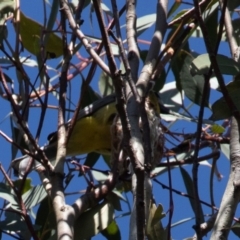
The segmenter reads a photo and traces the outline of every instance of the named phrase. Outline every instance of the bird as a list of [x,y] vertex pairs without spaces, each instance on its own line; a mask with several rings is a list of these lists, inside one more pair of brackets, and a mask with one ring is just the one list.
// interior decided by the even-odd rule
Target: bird
[[[67,143],[66,150],[66,156],[74,156],[94,152],[105,155],[111,155],[111,151],[113,147],[113,142],[122,141],[122,129],[118,127],[118,132],[113,132],[114,127],[111,125],[115,124],[119,125],[120,121],[117,115],[116,104],[116,94],[112,94],[98,100],[87,106],[79,111],[78,116],[71,135]],[[162,135],[158,138],[158,136],[155,136],[163,133],[159,129],[159,125],[158,118],[152,118],[152,116],[160,116],[160,111],[169,112],[167,108],[162,104],[158,93],[153,93],[152,91],[146,99],[146,104],[145,104],[150,122],[150,127],[155,129],[150,134],[151,138],[162,139],[161,140],[159,146],[163,144],[163,139]],[[44,152],[46,156],[50,161],[56,157],[57,147],[57,132],[54,132],[48,135],[48,142],[45,146],[41,148]],[[26,165],[32,157],[24,155],[11,161],[12,162],[12,166],[19,175],[24,176],[26,169]],[[40,156],[36,153],[34,165],[36,167],[41,163]],[[153,152],[159,150],[153,140],[152,146]],[[67,129],[70,124],[71,120],[70,119],[66,125]],[[157,155],[160,159],[162,153]],[[115,148],[114,151],[121,151]],[[115,140],[111,138],[116,136]],[[142,128],[140,121],[140,128]]]

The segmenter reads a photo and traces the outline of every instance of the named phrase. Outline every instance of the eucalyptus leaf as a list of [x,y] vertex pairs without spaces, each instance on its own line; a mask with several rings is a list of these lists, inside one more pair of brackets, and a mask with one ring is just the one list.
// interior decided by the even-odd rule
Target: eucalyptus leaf
[[14,195],[11,191],[11,188],[7,185],[4,183],[0,183],[0,198],[2,198],[12,204],[18,205],[16,204],[18,204],[16,198],[15,193]]
[[[21,11],[20,19],[21,17],[20,26],[20,31],[22,42],[25,48],[31,53],[37,56],[40,52],[41,46],[41,42],[40,44],[42,32],[44,28],[41,24],[30,18],[26,17]],[[53,33],[46,33],[50,36],[48,36],[48,41],[46,44],[45,48],[46,52],[50,53],[49,57],[53,57],[57,58],[63,54],[62,49],[62,42],[61,38],[57,35]]]
[[[232,59],[224,55],[219,54],[215,56],[220,70],[222,74],[231,75],[235,75],[239,73],[240,69],[240,68],[239,64]],[[210,57],[209,59],[209,54],[204,54],[200,55],[193,60],[191,66],[191,72],[192,76],[207,74],[209,71],[211,64]]]
[[[186,95],[190,100],[196,104],[200,105],[202,101],[204,84],[205,81],[203,76],[202,75],[198,75],[192,76],[190,72],[190,66],[193,60],[193,58],[191,55],[187,55],[184,60],[184,63],[181,69],[180,75],[181,83],[183,89]],[[209,107],[209,102],[208,102],[210,90],[210,85],[208,91],[204,96],[205,98],[204,105],[205,107]]]
[[93,152],[88,154],[86,159],[84,163],[84,165],[91,167],[93,167],[98,160],[100,156],[100,154],[98,153]]
[[80,217],[75,221],[74,228],[74,239],[76,240],[80,240],[87,239],[93,236],[94,236],[109,226],[113,220],[114,216],[114,209],[112,205],[107,202],[104,202],[87,211],[80,215]]
[[[193,182],[190,176],[186,170],[182,167],[180,166],[179,168],[182,175],[183,180],[188,194],[191,196],[195,196],[194,195],[193,188],[194,190]],[[189,198],[190,203],[193,211],[195,212],[195,203],[193,199],[191,198]],[[204,216],[202,208],[200,208],[200,214],[201,220],[203,223],[204,219]]]
[[[210,118],[210,120],[214,120],[214,121],[226,119],[232,116],[232,113],[226,102],[226,101],[224,97],[221,97],[221,98],[214,102],[212,106],[212,114]],[[240,110],[240,104],[239,106],[240,98],[239,89],[234,89],[236,90],[230,91],[230,95],[238,110],[239,112]]]
[[116,221],[112,221],[110,225],[100,233],[107,239],[110,240],[121,240],[121,233],[117,224]]
[[[137,34],[135,35],[139,36],[145,31],[149,28],[154,24],[156,23],[156,15],[155,13],[153,14],[146,15],[142,17],[139,17],[137,20],[136,28]],[[125,24],[121,26],[121,28],[125,28],[126,26],[126,24]]]
[[240,238],[240,223],[236,223],[238,222],[234,223],[231,227],[231,231],[239,238]]
[[44,185],[37,185],[28,191],[22,196],[26,209],[29,209],[35,206],[41,202],[47,195],[47,194],[43,186]]
[[106,96],[110,94],[114,93],[115,90],[113,85],[112,78],[105,73],[106,72],[102,72],[100,76],[100,78],[98,82],[99,89],[102,96]]
[[102,182],[107,180],[108,179],[108,175],[107,175],[104,173],[99,171],[91,170],[92,175],[94,178],[95,179],[99,182]]
[[157,207],[155,203],[151,203],[150,206],[149,213],[149,217],[147,223],[147,229],[146,233],[149,240],[167,240],[166,229],[163,228],[161,221],[161,218],[164,216],[162,215],[163,209],[161,205],[160,205]]
[[230,157],[230,148],[229,144],[220,144],[220,147],[221,151],[226,157],[228,160]]
[[41,226],[38,232],[39,236],[41,236],[41,240],[49,240],[49,239],[51,235],[51,228],[56,228],[56,222],[55,217],[53,213],[53,208],[52,206],[50,197],[46,197],[40,204],[36,216],[35,224],[39,226]]
[[182,105],[182,99],[184,98],[184,94],[178,91],[178,90],[176,87],[176,83],[175,81],[171,81],[173,82],[166,83],[162,89],[161,89],[160,93],[161,99],[165,106],[173,111],[178,112]]

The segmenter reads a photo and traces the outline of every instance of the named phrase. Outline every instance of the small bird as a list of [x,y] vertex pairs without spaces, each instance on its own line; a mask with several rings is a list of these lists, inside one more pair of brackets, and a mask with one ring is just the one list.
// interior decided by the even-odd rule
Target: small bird
[[[90,105],[80,110],[78,116],[77,120],[67,144],[67,156],[74,156],[94,152],[110,156],[113,145],[111,144],[117,140],[122,141],[122,133],[112,132],[111,127],[113,123],[120,123],[115,105],[116,98],[114,93],[105,97],[94,102]],[[163,136],[162,132],[159,127],[160,113],[161,108],[165,113],[168,109],[164,107],[159,100],[159,95],[152,92],[151,91],[146,99],[145,107],[147,111],[151,131],[150,134],[153,153],[158,152],[157,158],[161,158],[162,154]],[[57,148],[57,132],[53,132],[48,137],[48,144],[42,148],[45,154],[49,160],[53,160],[56,156]],[[27,165],[31,156],[25,155],[12,161],[12,167],[17,171],[19,175],[23,175],[25,173]],[[40,164],[40,157],[37,153],[35,158],[39,160],[34,162],[34,167],[36,167]],[[113,141],[113,134],[117,135]],[[69,127],[70,119],[66,126]],[[161,144],[161,150],[158,149]],[[140,120],[140,128],[142,128]],[[160,141],[160,144],[155,142]],[[115,149],[116,151],[120,149]]]

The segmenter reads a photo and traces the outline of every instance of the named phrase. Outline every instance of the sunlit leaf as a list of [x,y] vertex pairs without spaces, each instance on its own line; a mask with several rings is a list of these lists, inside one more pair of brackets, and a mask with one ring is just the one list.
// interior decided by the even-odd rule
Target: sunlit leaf
[[161,219],[165,217],[166,215],[163,211],[163,207],[160,203],[157,207],[155,212],[154,213],[153,218],[151,224],[153,226],[158,223]]
[[[223,55],[219,54],[215,56],[220,70],[222,74],[231,75],[235,75],[239,73],[240,69],[240,67],[238,63],[233,60],[233,59]],[[208,54],[202,54],[193,60],[191,66],[191,73],[193,76],[207,74],[209,70],[211,63],[210,59]]]
[[[145,31],[149,28],[154,24],[156,23],[156,15],[155,13],[153,14],[146,15],[142,17],[139,17],[137,20],[136,28],[137,34],[135,35],[139,36]],[[125,24],[120,28],[126,27],[126,24]]]
[[156,14],[151,14],[141,17],[140,16],[137,20],[136,28],[137,34],[137,36],[140,36],[143,32],[149,28],[154,24],[155,24],[156,20]]
[[230,157],[230,148],[229,144],[220,144],[220,148],[222,152],[226,157],[228,160]]
[[114,91],[113,81],[112,83],[112,78],[109,76],[104,72],[102,72],[100,76],[100,78],[98,82],[99,89],[102,96],[106,96],[112,93],[114,93],[115,89]]
[[106,239],[111,240],[121,240],[121,234],[118,226],[116,222],[114,221],[112,221],[112,222],[107,228],[102,231],[101,232],[101,233]]
[[220,134],[224,133],[225,129],[225,128],[217,124],[215,124],[211,126],[211,131],[215,134]]
[[107,180],[108,178],[108,174],[101,172],[102,171],[91,170],[92,175],[94,178],[95,179],[99,182],[102,182]]
[[[21,11],[21,14],[20,19],[21,17],[20,26],[20,32],[22,41],[25,48],[31,53],[37,56],[40,52],[42,31],[44,30],[43,26],[34,20],[25,16]],[[50,53],[51,57],[55,57],[56,58],[62,55],[62,42],[61,38],[54,33],[45,33],[50,35],[47,43],[46,44],[45,48],[46,52]]]
[[41,202],[47,195],[46,191],[43,186],[44,185],[38,185],[32,188],[23,195],[22,197],[26,208],[29,209],[35,206]]
[[113,15],[112,11],[108,8],[106,4],[102,3],[101,2],[101,7],[103,11],[103,12],[112,17]]
[[[24,184],[22,190],[21,194],[22,193],[23,194],[25,193],[32,188],[32,184],[31,186],[32,181],[31,178],[28,178],[24,180]],[[20,189],[21,186],[22,188],[23,181],[22,179],[18,179],[14,181],[13,182],[14,186],[18,189]]]
[[194,219],[196,218],[194,217],[188,217],[190,218],[185,218],[180,220],[180,221],[177,222],[172,224],[171,227],[176,227],[185,223]]
[[175,1],[171,7],[168,12],[167,18],[168,18],[178,9],[181,4],[180,2]]
[[184,98],[184,94],[183,93],[181,94],[176,87],[176,83],[175,81],[171,81],[173,82],[166,83],[162,89],[161,88],[160,95],[161,99],[164,105],[165,106],[173,111],[178,112],[182,105],[182,99]]
[[163,209],[161,205],[160,205],[157,207],[155,203],[151,203],[151,205],[149,211],[149,217],[147,223],[147,231],[146,233],[149,240],[167,240],[166,229],[164,229],[161,222],[161,218],[165,216],[163,213]]
[[2,198],[12,204],[16,204],[17,205],[16,197],[11,191],[10,187],[3,183],[0,183],[0,198]]

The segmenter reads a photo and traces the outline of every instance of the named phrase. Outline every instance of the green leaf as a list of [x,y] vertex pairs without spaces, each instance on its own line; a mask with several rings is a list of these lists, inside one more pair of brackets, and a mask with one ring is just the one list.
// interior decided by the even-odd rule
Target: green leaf
[[2,221],[0,221],[0,229],[6,231],[15,231],[13,232],[20,231],[27,231],[28,229],[27,225],[26,224],[24,220],[23,222],[20,218],[20,215],[17,219],[16,216],[15,214],[15,216],[12,220],[11,222],[10,219]]
[[233,0],[229,1],[227,6],[229,9],[229,11],[232,11],[236,8],[240,6],[240,4],[239,0]]
[[168,10],[167,18],[168,18],[178,9],[181,4],[180,2],[174,2],[169,11]]
[[106,174],[100,171],[92,170],[91,171],[92,175],[94,178],[95,179],[99,182],[102,182],[107,180],[108,178],[108,174]]
[[227,159],[230,159],[230,148],[229,144],[220,144],[220,148],[222,153],[224,154]]
[[30,209],[40,203],[47,195],[47,194],[43,186],[44,185],[37,185],[25,193],[22,197],[23,200],[25,205],[26,209]]
[[[28,178],[24,180],[24,185],[22,190],[22,194],[26,193],[26,192],[32,188],[31,181],[31,180],[32,179]],[[18,179],[14,181],[13,182],[14,185],[18,190],[22,185],[23,180],[22,179]]]
[[115,210],[120,211],[122,211],[120,200],[119,196],[112,192],[111,193],[107,195],[106,200],[107,198],[108,202],[112,204]]
[[165,234],[167,233],[163,227],[161,221],[160,221],[162,216],[165,217],[162,215],[163,210],[161,205],[160,204],[157,208],[155,203],[151,203],[149,211],[149,217],[147,223],[147,227],[146,231],[147,237],[149,240],[166,240],[167,235]]
[[[226,102],[224,96],[217,100],[217,101],[213,103],[212,108],[212,114],[210,118],[210,120],[211,120],[215,121],[224,119],[228,118],[232,116],[232,113]],[[239,89],[232,90],[234,91],[229,92],[232,99],[236,106],[238,110],[239,112],[240,110],[240,104],[239,106],[240,98]]]
[[[233,59],[223,55],[219,54],[215,56],[220,70],[222,74],[231,75],[235,75],[239,73],[240,69],[240,67],[238,63],[233,60]],[[193,76],[207,74],[209,70],[211,63],[209,56],[209,54],[203,54],[201,55],[200,55],[192,61],[191,68],[191,73]]]
[[3,183],[0,183],[0,198],[2,198],[12,204],[16,205],[18,204],[16,198],[16,196],[15,195],[11,193],[11,188],[7,185]]
[[[228,118],[233,115],[232,114],[226,102],[224,97],[222,97],[212,104],[212,115],[210,118],[210,119],[215,121],[224,119]],[[227,83],[226,87],[229,93],[229,95],[232,99],[238,109],[239,111],[240,109],[240,104],[239,106],[240,98],[240,93],[239,95],[240,89],[240,80],[238,76],[236,76],[234,81],[231,81],[228,85]]]
[[186,13],[186,12],[190,10],[188,9],[184,9],[180,11],[174,16],[172,20],[174,20],[180,17]]
[[111,94],[114,93],[115,89],[114,91],[113,81],[112,83],[112,78],[109,76],[104,72],[102,72],[98,83],[99,89],[102,96],[106,96]]
[[[78,6],[79,2],[79,0],[71,0],[71,2],[69,3],[72,7],[72,8],[76,10]],[[85,0],[84,2],[83,9],[87,7],[91,2],[91,0]]]
[[153,91],[158,92],[162,89],[164,88],[167,77],[165,69],[164,68],[160,76],[158,76],[155,80],[155,84],[154,86]]
[[184,49],[182,49],[177,53],[176,54],[173,58],[170,63],[171,68],[175,77],[176,82],[176,86],[179,91],[182,92],[183,88],[182,87],[180,74],[185,61],[185,58],[189,55],[186,53],[190,52],[189,45],[189,44],[187,41],[185,45],[184,44]]
[[178,90],[176,87],[176,83],[177,82],[173,81],[165,84],[163,88],[160,92],[161,99],[164,105],[165,106],[175,112],[178,112],[180,109],[182,105],[182,95]]
[[[184,60],[184,63],[181,69],[180,75],[181,83],[183,89],[187,97],[193,102],[199,105],[201,104],[203,94],[204,82],[205,81],[203,76],[199,75],[194,76],[194,77],[190,74],[190,70],[189,70],[191,62],[192,62],[193,58],[191,55],[187,55]],[[209,105],[208,101],[209,97],[210,88],[209,86],[208,93],[206,94],[204,106],[207,107],[209,107]]]
[[103,12],[112,17],[113,17],[113,13],[111,11],[107,6],[106,4],[102,3],[101,2],[101,7],[103,11]]
[[211,45],[212,49],[214,49],[216,45],[218,37],[218,10],[219,5],[218,1],[215,5],[210,8],[210,10],[207,10],[204,15],[206,16],[205,19],[205,24],[208,34],[208,38]]
[[88,154],[86,159],[84,163],[84,165],[91,167],[89,168],[93,167],[98,160],[100,156],[100,154],[93,152]]
[[[41,35],[44,28],[42,25],[35,21],[30,18],[26,17],[21,11],[20,20],[20,32],[22,41],[25,48],[31,53],[37,56],[40,52],[41,45],[40,40]],[[46,52],[51,53],[51,57],[53,56],[56,58],[62,55],[63,54],[62,49],[62,42],[61,38],[57,35],[53,33],[45,33],[49,35],[48,38],[49,38],[47,43],[46,44],[45,48]]]
[[[3,75],[5,79],[6,82],[12,84],[13,82],[13,81],[7,74],[3,73]],[[2,80],[1,76],[0,79]]]
[[[183,180],[188,194],[189,195],[193,197],[194,195],[193,186],[193,182],[190,176],[186,170],[182,167],[180,165],[180,171],[182,175]],[[191,198],[189,198],[190,203],[193,211],[195,212],[195,204],[193,199]],[[201,216],[200,215],[201,219],[201,222],[204,222],[204,215],[201,207],[200,211],[202,212],[200,212]]]
[[153,14],[146,15],[137,19],[136,29],[137,33],[136,35],[139,36],[146,30],[152,26],[152,25],[156,23],[156,15],[155,13]]
[[93,90],[94,89],[90,86],[88,86],[84,94],[84,99],[83,97],[81,107],[83,108],[90,105],[91,104],[97,100],[101,98],[97,92]]
[[111,163],[111,156],[107,155],[102,155],[103,159],[107,166],[109,166],[110,169]]
[[112,221],[110,225],[105,229],[102,231],[101,232],[101,233],[106,239],[111,240],[121,240],[121,233],[116,222],[114,221]]
[[225,128],[220,125],[216,124],[215,124],[211,126],[211,132],[215,134],[223,134],[225,132]]
[[[146,15],[142,17],[139,17],[137,20],[136,29],[137,33],[136,36],[140,36],[140,35],[154,24],[156,23],[156,15],[155,13],[153,14]],[[126,26],[126,24],[125,24],[121,26],[121,28],[125,28]]]
[[196,218],[194,217],[189,217],[191,218],[187,218],[181,219],[181,220],[177,222],[172,224],[171,227],[173,227],[171,228],[176,227],[190,221]]
[[97,234],[108,227],[111,223],[113,221],[114,215],[114,210],[113,206],[105,201],[106,202],[104,202],[89,210],[85,212],[75,221],[74,228],[74,239],[76,240],[80,240],[87,239]]
[[158,223],[161,219],[165,217],[166,215],[163,211],[163,207],[160,203],[157,207],[155,212],[154,213],[151,224],[153,226]]
[[236,223],[238,222],[234,223],[231,227],[232,232],[239,238],[240,238],[240,223]]
[[[239,90],[240,92],[240,80],[237,75],[234,79],[234,81],[229,82],[226,86],[226,87],[230,94],[236,90]],[[220,89],[217,90],[221,91]]]
[[55,214],[50,215],[52,214],[49,213],[53,213],[53,207],[52,209],[51,199],[48,197],[46,197],[40,204],[36,216],[35,224],[41,227],[38,232],[38,236],[39,235],[41,240],[48,240],[51,236],[51,227],[55,227],[54,228],[56,227],[55,215],[53,219],[51,216]]

